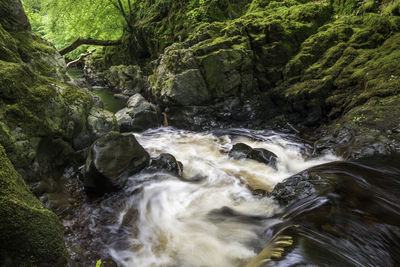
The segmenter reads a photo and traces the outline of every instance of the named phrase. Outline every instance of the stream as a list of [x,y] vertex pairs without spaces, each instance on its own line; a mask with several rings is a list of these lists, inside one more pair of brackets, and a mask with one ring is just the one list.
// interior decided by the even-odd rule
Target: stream
[[[182,177],[177,177],[165,172],[141,172],[132,176],[122,190],[99,198],[85,193],[79,179],[72,179],[71,169],[67,169],[66,182],[75,203],[73,207],[63,211],[61,216],[65,229],[65,240],[72,259],[71,266],[92,266],[101,258],[105,266],[175,267],[294,266],[400,266],[400,155],[396,154],[355,161],[345,161],[331,154],[315,156],[309,143],[294,135],[268,130],[253,130],[241,128],[217,129],[210,131],[194,132],[167,127],[132,133],[153,159],[163,153],[170,153],[184,165]],[[262,148],[277,154],[276,168],[250,159],[232,159],[228,154],[235,143],[244,143],[254,148]],[[105,108],[113,112],[121,108],[106,88],[94,88],[94,92],[105,102]]]
[[[294,174],[310,167],[337,160],[335,156],[329,155],[307,159],[304,154],[308,151],[307,146],[294,136],[281,134],[268,130],[257,131],[244,129],[230,129],[196,133],[167,127],[149,130],[135,135],[140,144],[154,157],[162,153],[170,153],[183,163],[183,178],[179,179],[167,173],[150,173],[142,172],[131,177],[124,190],[93,201],[86,201],[79,210],[80,216],[63,222],[69,228],[75,223],[85,228],[86,236],[72,235],[66,238],[72,244],[91,241],[85,245],[97,250],[102,258],[110,257],[121,266],[242,266],[254,257],[266,245],[265,231],[283,220],[273,216],[283,211],[281,207],[267,195],[257,194],[257,189],[270,191],[277,183]],[[255,148],[264,148],[273,152],[278,156],[277,169],[259,162],[247,159],[236,160],[229,157],[228,153],[234,144],[239,142],[245,143]]]

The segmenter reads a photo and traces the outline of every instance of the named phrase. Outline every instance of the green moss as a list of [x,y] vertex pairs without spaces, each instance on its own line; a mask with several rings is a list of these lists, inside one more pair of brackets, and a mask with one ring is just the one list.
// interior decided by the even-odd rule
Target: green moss
[[29,84],[35,79],[34,75],[28,68],[24,68],[21,64],[7,62],[0,60],[0,96],[4,101],[9,102],[9,101],[13,102],[17,100],[18,98],[22,97],[26,90]]
[[20,62],[19,53],[18,55],[16,43],[15,41],[9,33],[5,30],[4,29],[2,25],[0,23],[0,60],[11,62]]
[[1,234],[0,239],[0,265],[13,266],[36,266],[46,264],[55,265],[67,257],[63,239],[63,228],[55,214],[44,208],[40,202],[30,193],[28,188],[23,180],[13,167],[6,154],[2,146],[0,145],[0,227]]
[[[273,90],[279,94],[288,101],[291,108],[306,117],[320,113],[320,119],[325,116],[332,119],[342,116],[355,107],[361,107],[373,97],[389,97],[399,94],[400,80],[396,77],[400,77],[399,61],[400,41],[398,25],[394,22],[398,20],[390,16],[380,16],[376,14],[368,14],[363,17],[351,16],[340,17],[335,22],[325,25],[303,42],[300,52],[285,66],[284,80],[280,86]],[[364,118],[357,114],[357,118]],[[373,120],[367,116],[366,120]]]
[[38,56],[53,55],[55,54],[55,49],[39,37],[30,31],[24,31],[22,32],[11,33],[14,39],[18,48],[18,51],[22,59],[26,62]]

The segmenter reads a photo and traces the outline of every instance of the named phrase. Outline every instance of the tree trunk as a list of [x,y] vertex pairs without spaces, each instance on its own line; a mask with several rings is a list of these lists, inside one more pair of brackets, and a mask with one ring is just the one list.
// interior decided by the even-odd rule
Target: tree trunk
[[115,40],[102,40],[86,39],[78,38],[78,39],[68,46],[59,51],[61,55],[64,55],[74,50],[80,46],[83,45],[87,45],[106,46],[114,46],[122,44],[122,43],[121,39]]

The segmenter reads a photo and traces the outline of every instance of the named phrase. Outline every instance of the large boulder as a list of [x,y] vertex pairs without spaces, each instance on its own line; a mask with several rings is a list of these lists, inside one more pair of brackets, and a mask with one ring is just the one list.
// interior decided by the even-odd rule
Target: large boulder
[[0,230],[0,266],[62,266],[66,265],[66,259],[67,255],[63,238],[63,227],[56,216],[52,211],[45,209],[41,203],[30,192],[27,186],[21,177],[15,170],[8,158],[2,146],[0,145]]
[[134,136],[130,134],[121,134],[117,132],[110,132],[110,133],[100,138],[91,146],[87,160],[82,172],[84,179],[84,185],[87,190],[100,194],[112,192],[122,188],[129,176],[141,170],[148,165],[150,159],[149,155],[140,144],[139,144]]
[[106,72],[105,77],[108,85],[114,88],[119,89],[126,95],[132,95],[136,93],[140,93],[144,90],[146,83],[146,79],[143,74],[139,66],[133,65],[119,65],[117,66],[113,66]]
[[236,143],[232,148],[229,153],[229,156],[235,159],[243,159],[245,158],[255,160],[262,163],[269,165],[274,168],[276,168],[277,157],[274,153],[262,148],[253,148],[243,143]]
[[162,118],[159,109],[153,104],[147,101],[141,94],[136,94],[130,98],[127,103],[127,107],[117,112],[115,115],[119,125],[121,132],[140,131],[159,126],[161,125]]

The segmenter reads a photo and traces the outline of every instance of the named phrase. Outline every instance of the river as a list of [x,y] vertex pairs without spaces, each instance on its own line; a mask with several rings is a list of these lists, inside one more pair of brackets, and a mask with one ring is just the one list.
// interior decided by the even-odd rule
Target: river
[[[202,267],[247,266],[400,266],[400,155],[396,154],[355,161],[345,161],[331,154],[314,155],[311,144],[297,136],[268,130],[253,130],[241,128],[194,132],[165,127],[133,134],[153,158],[165,152],[173,155],[184,165],[182,178],[163,172],[141,172],[131,177],[123,190],[100,198],[85,194],[78,179],[69,179],[76,205],[61,216],[66,232],[65,239],[73,261],[72,266],[92,265],[99,259],[111,259],[120,266],[162,267],[167,266]],[[276,154],[278,158],[276,168],[250,159],[232,159],[228,154],[235,143],[244,143],[254,148],[263,148]],[[94,93],[106,102],[105,108],[115,112],[123,106],[105,88],[95,88]]]
[[[166,173],[140,173],[130,178],[128,184],[121,192],[107,196],[90,204],[85,204],[80,213],[87,221],[87,227],[93,240],[90,246],[99,249],[102,257],[111,257],[121,266],[242,266],[253,258],[266,244],[263,232],[282,221],[273,215],[282,212],[282,207],[265,194],[258,194],[259,191],[270,191],[277,183],[294,174],[310,167],[338,160],[334,155],[327,155],[306,159],[307,145],[294,136],[282,134],[268,130],[229,129],[198,133],[167,127],[149,130],[135,135],[140,144],[154,157],[162,153],[170,153],[183,163],[183,178],[178,178]],[[265,148],[278,155],[277,169],[250,159],[234,160],[227,154],[234,144],[239,142],[245,143],[254,148]],[[64,224],[71,223],[64,220]]]

